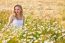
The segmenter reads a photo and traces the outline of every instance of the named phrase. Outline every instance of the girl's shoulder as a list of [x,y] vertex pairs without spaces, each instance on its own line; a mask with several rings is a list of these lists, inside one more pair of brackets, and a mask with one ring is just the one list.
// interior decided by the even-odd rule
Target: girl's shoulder
[[9,19],[13,19],[12,20],[16,17],[14,15],[10,15]]

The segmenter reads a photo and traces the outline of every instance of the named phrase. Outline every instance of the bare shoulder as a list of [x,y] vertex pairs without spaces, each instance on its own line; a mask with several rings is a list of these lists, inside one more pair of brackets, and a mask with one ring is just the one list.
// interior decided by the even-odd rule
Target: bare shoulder
[[14,15],[10,15],[9,19],[13,20],[14,19]]

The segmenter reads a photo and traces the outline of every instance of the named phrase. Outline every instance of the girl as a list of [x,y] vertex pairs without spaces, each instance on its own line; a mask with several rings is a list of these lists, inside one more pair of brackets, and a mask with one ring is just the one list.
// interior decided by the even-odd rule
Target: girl
[[4,27],[6,28],[11,25],[17,27],[22,27],[24,25],[24,21],[23,10],[21,5],[15,5],[14,8],[14,14],[9,17],[9,21],[7,25]]
[[14,8],[14,14],[10,16],[9,21],[7,25],[8,27],[10,24],[17,27],[23,26],[24,22],[24,19],[22,7],[21,5],[15,5]]
[[[9,17],[9,21],[7,25],[5,25],[5,26],[0,33],[0,34],[4,34],[2,33],[7,30],[9,27],[9,26],[13,26],[17,28],[18,30],[18,28],[23,26],[24,24],[24,20],[23,11],[21,5],[15,5],[14,8],[14,14]],[[14,31],[14,30],[13,29],[13,31]]]
[[24,22],[23,10],[22,9],[21,5],[15,5],[14,8],[14,12],[15,14],[10,16],[8,24],[9,26],[10,24],[17,27],[23,26]]

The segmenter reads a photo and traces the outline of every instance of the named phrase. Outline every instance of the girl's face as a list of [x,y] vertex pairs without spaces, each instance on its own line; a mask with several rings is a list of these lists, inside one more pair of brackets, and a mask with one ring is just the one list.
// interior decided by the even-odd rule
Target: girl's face
[[17,6],[14,8],[14,11],[18,16],[21,12],[21,8]]

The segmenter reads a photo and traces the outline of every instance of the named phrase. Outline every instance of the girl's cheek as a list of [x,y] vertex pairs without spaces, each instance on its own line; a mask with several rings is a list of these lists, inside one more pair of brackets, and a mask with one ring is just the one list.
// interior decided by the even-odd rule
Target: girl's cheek
[[18,10],[19,14],[21,11],[22,10]]

